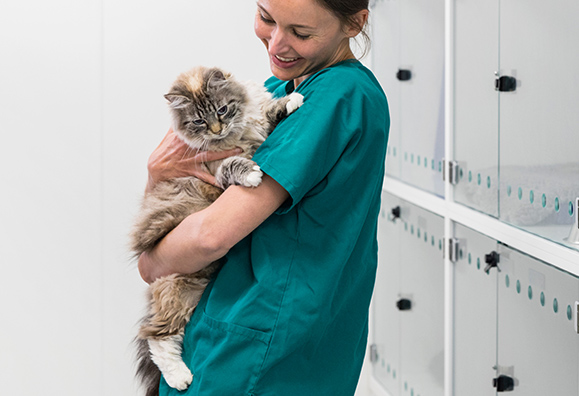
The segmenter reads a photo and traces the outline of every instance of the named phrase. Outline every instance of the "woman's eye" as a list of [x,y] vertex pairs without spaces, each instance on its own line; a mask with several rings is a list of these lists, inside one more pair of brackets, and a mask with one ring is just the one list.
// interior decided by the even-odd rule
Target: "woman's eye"
[[219,109],[218,108],[217,114],[221,116],[227,113],[228,108],[226,107],[228,106],[224,106]]
[[260,17],[261,21],[262,21],[267,24],[273,24],[276,22],[272,20],[265,17],[260,13]]
[[193,124],[198,125],[196,126],[202,125],[206,122],[205,121],[201,119],[197,119],[193,121]]
[[294,29],[293,33],[297,38],[302,40],[306,40],[311,37],[309,36],[311,35],[302,35],[297,32]]

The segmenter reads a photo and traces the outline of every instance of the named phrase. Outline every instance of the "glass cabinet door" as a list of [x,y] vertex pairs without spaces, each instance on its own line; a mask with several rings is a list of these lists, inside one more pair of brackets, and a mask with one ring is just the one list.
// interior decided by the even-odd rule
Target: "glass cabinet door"
[[403,0],[399,2],[400,12],[400,56],[397,75],[400,86],[400,148],[398,153],[401,157],[401,179],[415,186],[440,196],[444,196],[444,183],[442,179],[442,160],[444,149],[444,0]]
[[399,23],[400,19],[399,12],[399,0],[384,0],[376,2],[372,10],[372,69],[387,96],[391,121],[386,162],[386,175],[396,178],[400,178],[400,83],[396,76],[399,65]]
[[382,206],[378,224],[379,257],[375,288],[373,298],[373,343],[375,347],[376,358],[373,363],[373,375],[392,396],[399,396],[400,350],[400,328],[399,317],[400,313],[395,304],[398,298],[400,275],[401,258],[400,241],[401,231],[403,227],[401,220],[393,221],[391,217],[392,208],[400,207],[402,200],[387,193],[382,194]]
[[501,179],[500,216],[502,220],[562,244],[569,234],[576,209],[574,203],[579,194],[579,53],[577,45],[579,34],[579,2],[559,0],[546,1],[536,0],[503,0],[500,4],[500,73],[503,78],[513,77],[516,81],[515,91],[500,92],[500,175]]
[[410,301],[410,308],[400,310],[400,332],[401,366],[400,371],[401,391],[402,395],[443,396],[444,390],[444,264],[442,248],[442,241],[444,234],[444,222],[442,217],[410,204],[402,205],[401,216],[405,223],[400,242],[401,255],[400,270],[400,293],[398,302]]
[[511,378],[514,387],[509,394],[515,396],[577,395],[579,391],[579,336],[576,325],[576,303],[579,299],[579,280],[571,275],[505,246],[500,246],[500,258],[498,320],[498,356],[497,377],[502,376]]
[[459,252],[458,259],[454,265],[454,386],[455,396],[494,396],[496,392],[492,385],[492,379],[495,375],[497,332],[497,286],[498,272],[496,268],[491,268],[485,273],[485,257],[497,249],[497,241],[461,225],[456,224],[454,235],[459,241]]
[[454,200],[498,218],[498,190],[499,186],[498,169],[498,93],[494,88],[495,73],[498,69],[498,0],[481,2],[476,0],[461,0],[455,2],[455,74],[454,109],[455,113],[454,130],[454,157],[459,166],[459,180],[454,189]]

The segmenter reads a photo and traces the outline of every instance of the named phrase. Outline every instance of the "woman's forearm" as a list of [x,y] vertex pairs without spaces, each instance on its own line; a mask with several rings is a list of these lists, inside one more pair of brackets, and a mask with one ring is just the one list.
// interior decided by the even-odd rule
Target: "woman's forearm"
[[149,283],[160,277],[176,273],[187,274],[197,272],[225,255],[229,249],[222,245],[205,232],[206,228],[202,227],[205,213],[199,212],[188,217],[167,235],[161,241],[152,251],[144,253],[139,260],[139,270],[143,279]]
[[289,195],[274,179],[265,174],[261,184],[255,188],[249,188],[237,186],[231,186],[209,207],[188,217],[177,227],[168,234],[152,251],[144,253],[139,260],[139,270],[143,279],[149,283],[160,277],[176,273],[186,274],[196,272],[222,257],[238,242],[249,234],[278,208],[284,201],[288,199]]

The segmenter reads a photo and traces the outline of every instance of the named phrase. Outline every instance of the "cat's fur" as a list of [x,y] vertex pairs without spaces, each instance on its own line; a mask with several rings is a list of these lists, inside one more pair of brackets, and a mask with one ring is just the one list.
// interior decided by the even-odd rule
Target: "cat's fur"
[[[231,74],[215,68],[198,67],[179,76],[165,97],[169,102],[175,133],[193,149],[221,151],[239,147],[244,150],[241,155],[206,163],[208,171],[214,175],[219,185],[224,189],[231,185],[255,187],[261,182],[262,174],[258,167],[250,158],[280,120],[298,108],[302,102],[302,96],[295,93],[280,99],[274,99],[261,85],[237,82]],[[157,395],[161,371],[170,386],[180,390],[186,389],[192,381],[193,376],[180,357],[184,330],[212,275],[219,267],[219,262],[215,262],[193,275],[173,275],[158,279],[150,285],[148,290],[149,312],[143,319],[137,339],[138,347],[138,361],[137,374],[146,389],[146,396]],[[141,210],[131,235],[132,250],[137,258],[142,253],[151,249],[186,217],[209,206],[222,193],[221,189],[193,177],[182,177],[158,183],[144,198]]]

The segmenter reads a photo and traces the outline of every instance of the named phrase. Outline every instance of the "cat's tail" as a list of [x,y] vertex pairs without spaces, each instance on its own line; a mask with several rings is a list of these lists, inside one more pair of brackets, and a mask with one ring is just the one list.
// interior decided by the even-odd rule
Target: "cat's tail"
[[157,366],[152,360],[149,348],[148,341],[145,339],[136,338],[135,343],[137,347],[137,367],[136,374],[145,390],[145,396],[159,396],[159,387],[161,376],[161,372]]

